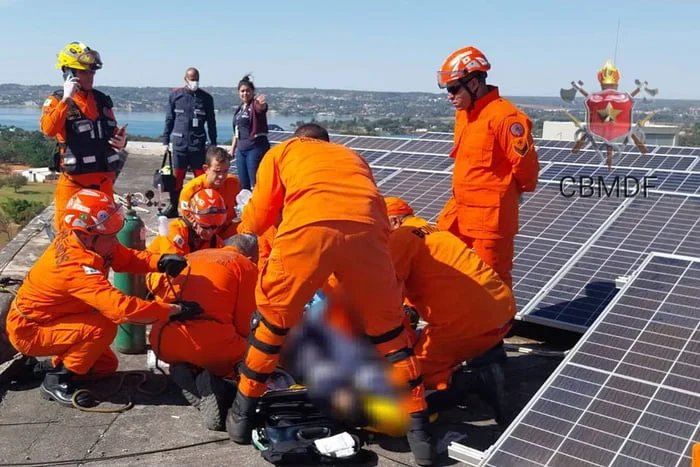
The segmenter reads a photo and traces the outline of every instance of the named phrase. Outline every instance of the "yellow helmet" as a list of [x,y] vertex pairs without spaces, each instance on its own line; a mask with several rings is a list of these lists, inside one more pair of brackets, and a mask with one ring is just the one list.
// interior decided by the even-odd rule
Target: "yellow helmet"
[[55,68],[69,68],[81,70],[91,70],[95,71],[102,68],[102,62],[99,53],[81,42],[71,42],[62,49],[58,54],[58,62]]

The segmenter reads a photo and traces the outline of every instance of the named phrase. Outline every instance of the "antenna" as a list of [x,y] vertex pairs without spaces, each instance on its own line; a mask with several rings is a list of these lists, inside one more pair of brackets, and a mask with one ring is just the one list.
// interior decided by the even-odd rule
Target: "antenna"
[[619,40],[620,26],[620,19],[618,19],[617,29],[615,46],[614,53],[613,63],[617,64],[617,60],[616,58],[618,47]]

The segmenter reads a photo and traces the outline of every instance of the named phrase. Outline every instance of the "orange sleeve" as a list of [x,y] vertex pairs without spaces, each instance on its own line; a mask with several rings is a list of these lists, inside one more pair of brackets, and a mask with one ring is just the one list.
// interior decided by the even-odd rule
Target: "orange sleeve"
[[111,265],[116,272],[145,273],[157,271],[157,265],[160,255],[147,250],[141,251],[128,248],[118,243],[112,255],[112,261]]
[[250,321],[253,313],[257,308],[255,296],[255,291],[258,278],[258,269],[253,263],[241,255],[237,260],[239,267],[238,271],[239,277],[235,308],[234,324],[238,335],[246,337],[250,334]]
[[40,129],[46,136],[53,137],[58,137],[61,142],[65,141],[65,123],[68,110],[68,103],[60,101],[54,96],[50,96],[45,100],[42,110],[42,114],[40,120]]
[[[138,298],[126,295],[111,285],[107,278],[101,271],[95,270],[78,262],[62,265],[65,269],[65,283],[67,293],[95,309],[117,324],[132,320],[152,319],[157,320],[167,320],[170,313],[170,305],[146,301]],[[87,257],[88,263],[92,263]]]
[[496,131],[499,142],[512,166],[512,173],[521,192],[530,192],[535,190],[538,181],[539,167],[538,156],[532,134],[532,122],[523,114],[511,114],[502,119],[497,126]]
[[263,158],[257,173],[257,181],[250,200],[246,205],[241,216],[241,223],[238,229],[238,233],[252,233],[256,235],[262,235],[269,227],[273,225],[279,213],[283,206],[285,190],[279,172],[278,159],[281,155],[281,151],[285,149],[286,145],[278,145],[269,150]]
[[415,256],[422,243],[422,239],[413,232],[416,228],[408,226],[402,226],[391,233],[389,242],[391,255],[393,261],[396,274],[403,287],[410,274]]

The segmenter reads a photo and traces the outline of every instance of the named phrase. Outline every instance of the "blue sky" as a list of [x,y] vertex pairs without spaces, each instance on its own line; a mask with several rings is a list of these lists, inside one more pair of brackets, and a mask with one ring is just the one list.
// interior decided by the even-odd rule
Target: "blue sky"
[[96,85],[153,86],[179,86],[188,65],[200,68],[202,86],[234,86],[244,73],[252,72],[256,86],[268,86],[389,91],[436,91],[436,72],[446,55],[465,45],[479,46],[493,64],[489,81],[500,86],[504,95],[554,96],[574,79],[583,79],[585,87],[597,91],[596,72],[607,58],[613,58],[618,20],[621,24],[616,63],[622,73],[621,88],[632,91],[637,77],[660,89],[659,98],[700,99],[700,1],[517,1],[451,2],[380,0],[320,1],[249,1],[215,0],[197,1],[127,0],[83,2],[62,2],[39,0],[0,0],[0,30],[4,36],[0,56],[4,76],[0,81],[28,84],[60,84],[60,72],[54,68],[56,53],[67,43],[78,39],[99,50],[105,65],[96,78]]

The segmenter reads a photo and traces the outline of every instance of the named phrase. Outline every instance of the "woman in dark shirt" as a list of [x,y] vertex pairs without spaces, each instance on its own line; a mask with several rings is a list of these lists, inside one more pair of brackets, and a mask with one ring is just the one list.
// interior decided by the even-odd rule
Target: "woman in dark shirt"
[[264,95],[255,95],[255,86],[247,74],[238,84],[238,91],[242,103],[234,113],[233,120],[233,137],[231,155],[235,158],[238,177],[241,184],[241,188],[251,190],[255,183],[257,170],[263,156],[270,147],[269,141],[267,137],[268,129],[266,113],[268,109]]

